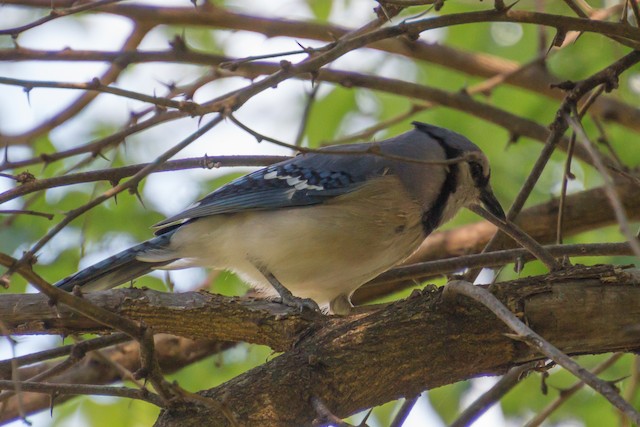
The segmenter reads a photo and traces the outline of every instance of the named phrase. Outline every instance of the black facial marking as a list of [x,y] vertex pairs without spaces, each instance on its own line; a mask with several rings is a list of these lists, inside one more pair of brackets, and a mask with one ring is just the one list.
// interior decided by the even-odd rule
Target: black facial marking
[[476,187],[481,188],[485,187],[488,183],[489,179],[489,175],[484,176],[484,171],[483,166],[479,163],[475,161],[469,161],[469,165],[471,176]]
[[[447,174],[444,182],[440,190],[438,197],[430,208],[423,213],[422,220],[423,229],[426,237],[441,223],[446,204],[451,194],[455,193],[457,186],[457,176],[459,168],[458,164],[449,164]],[[452,159],[458,157],[462,154],[460,150],[454,148],[448,145],[444,139],[432,134],[428,134],[436,140],[444,151],[447,159]]]

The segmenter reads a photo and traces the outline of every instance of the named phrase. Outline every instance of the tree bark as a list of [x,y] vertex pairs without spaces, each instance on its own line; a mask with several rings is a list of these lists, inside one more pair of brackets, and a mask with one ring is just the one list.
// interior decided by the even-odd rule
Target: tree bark
[[[365,316],[336,318],[288,352],[218,387],[206,391],[202,394],[226,406],[239,425],[291,426],[311,424],[317,416],[311,402],[313,398],[320,399],[337,417],[345,417],[358,411],[402,397],[414,396],[424,390],[479,376],[501,374],[511,367],[542,357],[520,341],[511,339],[506,334],[510,332],[489,310],[460,296],[454,301],[443,300],[438,290],[425,292]],[[492,286],[492,291],[513,311],[520,314],[532,328],[565,352],[575,354],[627,351],[638,348],[640,343],[640,289],[637,285],[637,275],[604,266],[575,270],[555,276],[536,277]],[[184,405],[165,409],[158,420],[156,427],[180,426],[231,425],[221,413],[201,406]]]
[[[168,294],[142,289],[121,289],[85,295],[91,302],[145,323],[157,331],[198,338],[245,341],[272,345],[286,353],[216,388],[202,393],[227,407],[240,425],[308,425],[317,417],[310,400],[318,398],[337,416],[344,417],[363,409],[405,396],[413,396],[427,389],[482,375],[501,374],[511,367],[541,357],[524,344],[507,336],[508,329],[485,308],[460,296],[455,301],[443,300],[440,290],[426,290],[380,309],[344,317],[312,315],[304,316],[272,303],[223,297],[201,293]],[[637,271],[604,266],[575,268],[552,275],[534,277],[494,285],[490,288],[511,310],[521,315],[532,328],[565,352],[575,354],[627,351],[640,347],[640,290]],[[42,295],[5,295],[0,298],[0,314],[10,333],[57,333],[75,331],[105,332],[109,329],[94,322],[82,319],[60,306],[54,311]],[[228,420],[212,407],[179,403],[164,411],[158,421],[157,426],[228,425]]]

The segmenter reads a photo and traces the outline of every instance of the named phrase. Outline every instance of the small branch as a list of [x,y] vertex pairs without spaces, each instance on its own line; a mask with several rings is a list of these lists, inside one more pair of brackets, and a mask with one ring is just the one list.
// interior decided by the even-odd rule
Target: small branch
[[[536,258],[526,249],[509,249],[504,250],[454,257],[440,260],[417,263],[400,266],[383,273],[363,286],[368,288],[385,285],[389,283],[408,281],[423,280],[440,275],[458,272],[467,268],[489,268],[517,262],[526,262]],[[554,257],[573,256],[615,256],[634,255],[628,243],[598,243],[596,244],[549,245],[542,248]]]
[[27,354],[22,356],[0,361],[0,376],[4,377],[11,369],[13,364],[17,367],[25,366],[35,363],[44,361],[71,354],[72,352],[76,352],[80,354],[106,347],[131,340],[126,334],[120,333],[115,334],[84,341],[74,344],[58,347],[48,350]]
[[513,388],[533,369],[541,363],[536,361],[512,368],[504,375],[500,379],[491,389],[484,393],[463,411],[454,422],[449,425],[449,427],[465,427],[470,426],[483,414],[488,410]]
[[33,211],[31,210],[0,210],[0,215],[28,215],[42,217],[52,220],[54,217],[54,215],[49,213]]
[[70,83],[51,81],[37,81],[0,77],[0,84],[10,85],[22,87],[27,91],[31,91],[34,88],[46,88],[69,89],[85,91],[93,91],[111,94],[122,97],[152,104],[156,106],[175,109],[182,112],[195,116],[204,113],[199,111],[200,107],[197,103],[190,101],[178,101],[168,98],[152,96],[107,85],[101,83],[100,79],[94,78],[91,82],[83,83]]
[[311,113],[312,107],[316,99],[317,94],[321,84],[312,81],[312,88],[307,97],[301,119],[297,134],[295,140],[294,145],[299,148],[303,142],[307,127]]
[[[560,406],[581,389],[585,385],[585,381],[579,381],[567,389],[561,390],[560,395],[557,399],[546,407],[533,418],[525,424],[525,427],[537,427],[543,422]],[[597,366],[592,371],[592,375],[598,375],[616,363],[625,353],[617,353],[612,356]]]
[[603,396],[615,407],[630,418],[635,424],[640,424],[640,414],[626,401],[620,396],[616,388],[608,382],[602,380],[582,367],[567,355],[551,344],[527,326],[502,304],[498,299],[485,289],[464,281],[456,280],[448,283],[445,288],[445,294],[453,295],[458,294],[464,295],[477,301],[489,309],[512,330],[516,333],[515,339],[523,341],[532,347],[563,367]]
[[[631,375],[629,380],[626,386],[624,391],[623,396],[626,400],[631,401],[635,400],[636,395],[638,391],[640,384],[640,359],[637,355],[633,355],[631,370]],[[620,427],[631,427],[630,420],[625,416],[621,413]]]
[[[550,126],[551,132],[548,136],[546,143],[532,170],[506,215],[509,221],[514,221],[524,206],[547,163],[569,126],[566,115],[571,109],[582,97],[601,84],[610,85],[617,79],[619,75],[640,61],[640,49],[626,55],[605,68],[586,79],[569,85],[572,89],[565,97],[556,114],[556,118]],[[483,252],[493,249],[500,236],[498,232],[486,246]],[[474,281],[480,271],[471,271],[465,276],[469,280]]]
[[575,178],[571,171],[571,167],[575,143],[575,133],[573,133],[567,151],[567,155],[563,174],[561,191],[559,201],[556,229],[556,244],[563,244],[563,239],[562,235],[564,222],[564,215],[567,193],[568,181]]
[[433,107],[432,103],[413,103],[407,111],[398,115],[382,121],[377,122],[371,126],[359,132],[334,139],[330,141],[324,141],[319,145],[347,144],[370,139],[378,132],[392,126],[405,121],[418,113]]
[[[50,383],[76,384],[84,384],[88,383],[105,385],[123,381],[131,381],[142,386],[141,382],[133,378],[132,371],[137,371],[141,368],[140,359],[140,347],[138,342],[132,340],[128,342],[87,354],[88,360],[84,363],[77,364],[64,373],[49,380]],[[208,356],[218,353],[233,346],[235,343],[215,341],[196,341],[165,334],[157,334],[155,338],[155,347],[162,369],[165,374],[173,373]],[[27,415],[50,408],[50,399],[47,395],[31,393],[22,393],[21,397]],[[19,414],[17,395],[4,404],[3,409],[0,413],[0,424],[6,423],[17,418]],[[30,377],[50,368],[55,363],[42,363],[20,369],[21,378]],[[61,403],[73,397],[70,395],[56,397],[56,403]],[[78,346],[110,337],[101,337],[96,339],[78,343]],[[179,394],[186,395],[182,389]],[[127,338],[125,334],[113,334],[123,336]]]
[[618,195],[615,190],[613,181],[603,164],[599,153],[594,147],[581,124],[578,118],[577,120],[574,116],[567,115],[566,120],[576,133],[578,138],[592,157],[594,164],[602,176],[606,193],[619,225],[620,229],[632,248],[635,256],[640,258],[640,243],[631,229],[623,206]]
[[[88,203],[67,213],[63,219],[35,244],[6,272],[0,277],[0,281],[8,281],[8,278],[14,270],[30,262],[34,255],[48,242],[63,229],[74,219],[110,198],[125,190],[132,189],[136,187],[141,180],[163,163],[214,127],[223,120],[223,116],[219,115],[157,158],[154,162],[150,163],[136,173],[133,177],[123,184],[119,184],[95,198]],[[40,291],[44,292],[41,288],[36,285]],[[63,290],[62,294],[67,294]],[[47,286],[52,288],[48,283]]]
[[14,389],[16,385],[19,385],[23,391],[50,394],[96,395],[120,397],[145,401],[159,407],[164,407],[164,403],[159,397],[143,389],[135,389],[124,387],[103,386],[79,384],[63,384],[53,383],[31,382],[26,381],[16,382],[8,380],[0,380],[0,389],[5,390],[10,390]]
[[[16,142],[24,141],[27,142],[36,140],[38,136],[42,135],[54,129],[79,113],[97,97],[98,92],[85,92],[77,98],[68,106],[49,119],[29,130],[12,138]],[[100,77],[99,80],[107,85],[117,80],[127,64],[122,61],[128,51],[134,51],[146,35],[149,29],[144,26],[136,25],[120,49],[119,60],[114,61]]]
[[[68,358],[61,362],[52,366],[48,369],[39,373],[25,381],[34,382],[40,382],[52,377],[59,375],[69,369],[81,360],[85,356],[83,355],[79,356],[72,353]],[[20,390],[14,391],[6,391],[0,394],[0,403],[4,402],[14,395],[16,393],[20,393]]]
[[559,270],[561,266],[552,255],[533,239],[516,225],[508,221],[504,222],[478,205],[473,205],[467,208],[494,224],[502,231],[507,234],[535,256],[537,258],[551,271]]
[[640,26],[640,9],[638,5],[638,0],[628,0],[631,6],[635,20],[636,24],[636,27]]
[[410,398],[406,398],[399,410],[397,414],[395,415],[393,420],[389,427],[402,427],[404,423],[419,399],[420,395]]
[[[21,196],[41,190],[75,184],[99,181],[107,181],[116,183],[122,179],[134,175],[149,165],[148,163],[97,170],[72,174],[67,174],[45,179],[34,179],[0,194],[0,204]],[[267,156],[249,155],[227,156],[206,156],[167,161],[155,169],[151,173],[200,168],[210,169],[223,167],[242,166],[264,166],[288,159],[290,156]]]
[[[116,3],[122,0],[99,0],[64,9],[52,9],[48,15],[38,19],[28,24],[18,27],[0,30],[0,35],[10,35],[13,39],[17,38],[19,34],[28,30],[44,24],[58,18],[72,15],[78,13],[102,7],[111,4]],[[50,4],[53,8],[54,3]]]
[[[11,347],[12,358],[10,359],[9,370],[9,375],[11,379],[15,384],[15,385],[11,391],[18,395],[17,402],[17,407],[20,418],[24,421],[26,421],[26,414],[24,408],[23,398],[21,388],[19,383],[21,379],[18,365],[15,360],[16,358],[16,342],[10,334],[3,321],[0,321],[0,331],[5,337]],[[4,411],[4,405],[0,405],[0,409]]]
[[140,346],[140,355],[141,369],[137,376],[140,378],[147,378],[153,385],[156,392],[160,395],[164,402],[168,402],[178,395],[177,391],[164,377],[161,370],[155,350],[154,335],[152,329],[143,325],[142,327],[143,331],[139,340]]
[[370,145],[365,149],[359,150],[351,150],[347,151],[337,149],[333,150],[325,149],[316,149],[296,146],[262,134],[252,129],[241,122],[231,114],[229,114],[230,120],[239,127],[253,136],[259,142],[265,140],[277,145],[302,153],[314,153],[328,155],[361,156],[365,154],[377,156],[389,159],[411,163],[415,163],[429,165],[445,165],[455,164],[473,159],[476,155],[473,153],[466,153],[458,157],[445,160],[423,160],[410,157],[400,156],[382,152],[375,143]]

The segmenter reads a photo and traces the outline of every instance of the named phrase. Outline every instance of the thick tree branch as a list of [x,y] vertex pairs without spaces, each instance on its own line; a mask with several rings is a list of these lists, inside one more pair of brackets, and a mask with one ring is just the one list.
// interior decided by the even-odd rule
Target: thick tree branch
[[[511,367],[542,357],[525,344],[507,337],[508,330],[489,310],[474,303],[460,300],[459,305],[442,302],[439,291],[410,298],[368,315],[326,320],[327,324],[288,352],[216,388],[203,392],[205,396],[224,401],[241,424],[275,426],[308,425],[315,417],[311,399],[319,398],[333,414],[343,417],[362,409],[404,396],[412,396],[424,390],[476,376],[503,373]],[[640,319],[640,290],[633,276],[604,267],[563,273],[559,275],[533,278],[493,286],[492,290],[510,309],[521,315],[534,330],[565,352],[576,354],[635,349],[640,343],[637,324]],[[186,404],[163,412],[156,426],[226,425],[222,415]]]
[[[453,382],[481,373],[501,373],[510,367],[539,357],[524,344],[505,337],[506,329],[490,312],[474,304],[457,306],[442,303],[439,291],[398,302],[378,311],[345,317],[318,317],[304,319],[279,305],[262,301],[242,300],[201,293],[167,294],[141,289],[122,289],[87,294],[86,298],[93,303],[151,326],[155,331],[220,340],[242,340],[271,345],[275,348],[290,349],[287,353],[211,392],[215,396],[227,395],[226,403],[241,419],[252,416],[246,421],[271,420],[268,414],[291,414],[293,424],[308,424],[310,397],[317,396],[336,414],[344,416],[354,411],[449,382]],[[587,353],[638,348],[640,337],[635,327],[640,320],[640,290],[632,269],[627,272],[604,266],[572,270],[495,285],[491,289],[509,308],[523,315],[531,327],[562,350],[569,353]],[[104,326],[89,320],[84,320],[61,306],[57,316],[42,295],[5,295],[0,298],[0,312],[11,333],[44,333],[104,331]],[[295,401],[296,407],[284,411],[277,406]],[[164,419],[163,423],[185,413],[178,411]],[[208,425],[219,425],[216,416],[208,411],[206,416],[215,416]],[[189,408],[195,418],[204,409]],[[246,392],[264,398],[246,399]],[[413,345],[406,346],[406,337],[412,337]]]
[[[83,298],[89,303],[118,315],[151,326],[156,333],[167,333],[197,339],[214,339],[220,341],[244,341],[267,345],[280,352],[289,349],[300,335],[316,323],[324,325],[327,318],[319,314],[305,313],[305,317],[280,304],[258,299],[230,298],[204,292],[190,292],[176,294],[136,288],[86,293]],[[0,295],[0,312],[10,334],[43,334],[98,333],[113,332],[112,328],[77,314],[60,304],[55,311],[48,304],[47,297],[41,294],[12,295]]]

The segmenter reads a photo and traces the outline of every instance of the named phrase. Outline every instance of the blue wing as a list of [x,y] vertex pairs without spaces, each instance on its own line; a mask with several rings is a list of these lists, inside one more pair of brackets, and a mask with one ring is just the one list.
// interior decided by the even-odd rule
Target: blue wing
[[160,233],[179,221],[213,215],[251,210],[262,210],[306,206],[321,203],[330,198],[352,191],[366,180],[366,173],[355,174],[342,168],[343,158],[352,156],[312,154],[296,158],[270,166],[239,178],[229,183],[206,196],[192,207],[155,225]]
[[388,174],[402,175],[408,191],[417,197],[421,194],[423,182],[414,178],[420,176],[424,177],[424,165],[404,160],[436,160],[445,155],[436,140],[458,135],[433,126],[416,123],[416,129],[393,138],[379,142],[326,147],[319,152],[303,154],[259,170],[235,180],[206,196],[192,207],[155,225],[158,229],[156,234],[163,234],[181,225],[184,221],[213,215],[254,210],[263,210],[307,206],[322,203],[334,197],[354,191],[369,179]]

